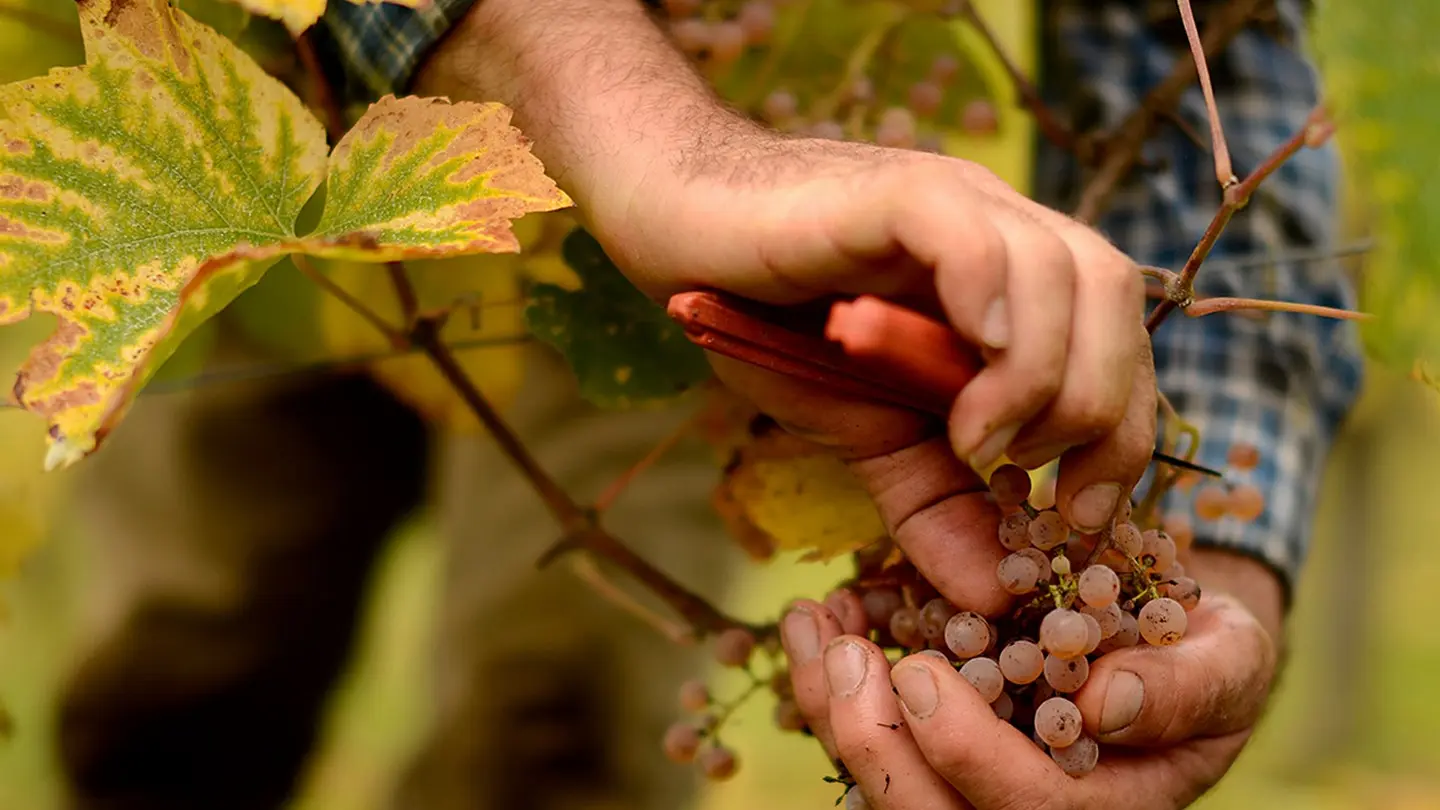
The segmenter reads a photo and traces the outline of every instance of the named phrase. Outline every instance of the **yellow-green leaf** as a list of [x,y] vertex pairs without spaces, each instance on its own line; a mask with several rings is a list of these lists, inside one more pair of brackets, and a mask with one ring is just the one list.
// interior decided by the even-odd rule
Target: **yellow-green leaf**
[[194,327],[253,283],[293,237],[294,220],[323,177],[326,150],[322,126],[289,91],[225,39],[159,0],[81,0],[78,4],[87,55],[86,66],[54,70],[45,77],[0,87],[0,232],[0,324],[20,321],[37,312],[58,315],[59,328],[26,361],[12,392],[19,404],[48,418],[52,441],[48,466],[70,463],[89,452],[119,417],[131,395]]
[[887,537],[887,532],[872,500],[849,468],[825,448],[796,438],[773,425],[740,450],[728,468],[715,499],[718,506],[728,502],[738,509],[744,521],[727,521],[738,543],[758,557],[753,530],[769,536],[772,551],[809,551],[807,558],[825,560],[869,546]]
[[530,212],[552,211],[570,206],[572,202],[543,171],[543,166],[529,151],[527,139],[509,125],[511,111],[501,104],[450,103],[442,99],[388,96],[373,105],[337,145],[330,161],[325,212],[316,230],[302,246],[309,253],[337,258],[378,261],[518,251],[520,246],[509,221]]
[[[324,13],[326,6],[326,0],[233,0],[240,6],[250,12],[281,21],[293,32],[302,32],[314,24]],[[434,0],[349,0],[356,4],[376,4],[383,2],[414,8],[427,7]]]

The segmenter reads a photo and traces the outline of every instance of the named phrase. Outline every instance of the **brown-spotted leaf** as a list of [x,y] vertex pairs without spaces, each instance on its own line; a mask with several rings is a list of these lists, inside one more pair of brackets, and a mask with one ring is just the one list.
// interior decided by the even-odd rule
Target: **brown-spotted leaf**
[[79,0],[87,65],[54,70],[42,78],[0,86],[0,324],[17,322],[39,312],[59,316],[57,331],[30,355],[11,391],[18,404],[48,419],[51,441],[48,466],[69,464],[92,450],[142,383],[199,323],[218,311],[258,278],[292,238],[296,216],[322,180],[326,151],[323,128],[295,96],[224,38],[159,0]]
[[444,99],[388,96],[373,105],[337,145],[330,159],[325,212],[318,226],[301,247],[312,254],[363,261],[382,261],[518,251],[520,246],[509,221],[527,214],[567,208],[573,203],[544,172],[527,139],[510,125],[511,110],[495,103],[450,103]]

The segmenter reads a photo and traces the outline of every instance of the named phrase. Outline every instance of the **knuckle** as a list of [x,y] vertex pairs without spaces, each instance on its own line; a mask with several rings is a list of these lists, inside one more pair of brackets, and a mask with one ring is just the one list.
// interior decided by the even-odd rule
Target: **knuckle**
[[1044,405],[1053,401],[1060,395],[1063,379],[1063,358],[1051,361],[1048,358],[1033,368],[1019,370],[1011,387],[1012,396],[1017,406],[1021,409],[1029,411],[1037,410]]

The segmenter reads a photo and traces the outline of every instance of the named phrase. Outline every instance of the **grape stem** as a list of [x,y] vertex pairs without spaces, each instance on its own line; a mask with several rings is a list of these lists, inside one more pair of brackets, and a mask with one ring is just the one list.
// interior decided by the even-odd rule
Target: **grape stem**
[[[1148,94],[1141,104],[1102,145],[1104,157],[1092,180],[1084,188],[1074,216],[1084,222],[1094,224],[1106,208],[1120,184],[1138,163],[1142,149],[1161,122],[1166,112],[1173,109],[1198,76],[1198,69],[1194,60],[1179,60],[1170,74]],[[1250,21],[1265,0],[1230,0],[1229,4],[1212,17],[1201,39],[1201,53],[1209,58],[1221,52]]]

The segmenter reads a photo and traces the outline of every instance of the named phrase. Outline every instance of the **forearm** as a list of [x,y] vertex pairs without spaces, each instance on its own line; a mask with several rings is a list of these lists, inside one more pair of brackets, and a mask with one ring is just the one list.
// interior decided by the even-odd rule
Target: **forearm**
[[671,44],[636,0],[481,0],[431,55],[417,77],[415,92],[425,95],[445,95],[457,100],[498,101],[514,109],[514,124],[534,142],[533,150],[556,180],[577,201],[582,215],[603,229],[626,216],[630,196],[651,177],[670,177],[688,170],[681,163],[712,143],[750,130],[751,125],[719,103],[710,88]]

